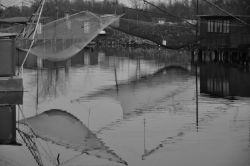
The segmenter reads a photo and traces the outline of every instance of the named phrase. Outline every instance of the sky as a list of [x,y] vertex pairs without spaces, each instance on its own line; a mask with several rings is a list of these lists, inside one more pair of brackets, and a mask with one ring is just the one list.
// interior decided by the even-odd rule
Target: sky
[[[28,5],[30,1],[33,1],[31,0],[0,0],[0,4],[1,3],[6,6],[10,6],[14,5],[21,6],[23,1],[24,5]],[[119,2],[127,5],[130,6],[130,0],[119,0]],[[150,2],[157,2],[161,1],[159,2],[165,2],[169,0],[147,0]],[[98,1],[103,1],[101,0],[95,0]]]
[[0,0],[0,4],[1,3],[5,6],[14,6],[12,5],[21,6],[23,2],[24,5],[27,5],[31,3],[29,2],[33,0]]

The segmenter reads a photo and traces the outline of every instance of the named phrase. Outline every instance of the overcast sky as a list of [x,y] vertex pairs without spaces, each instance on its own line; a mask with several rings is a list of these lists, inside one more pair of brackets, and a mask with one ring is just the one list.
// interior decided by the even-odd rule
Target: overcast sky
[[[25,6],[25,4],[29,4],[27,3],[33,0],[0,0],[1,3],[6,6],[18,5],[18,6],[20,5],[21,7],[22,3],[23,1]],[[130,0],[119,0],[120,3],[123,3],[127,5],[130,5]],[[167,2],[169,0],[149,0],[147,1],[154,2],[159,2],[159,1],[163,2]],[[98,1],[103,1],[101,0],[95,0]]]

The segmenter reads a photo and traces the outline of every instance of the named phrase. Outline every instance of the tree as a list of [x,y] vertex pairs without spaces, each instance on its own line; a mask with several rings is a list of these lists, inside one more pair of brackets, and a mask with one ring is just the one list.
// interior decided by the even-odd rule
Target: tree
[[13,17],[20,16],[21,15],[20,8],[16,6],[12,6],[7,8],[6,8],[3,13],[3,17]]
[[144,8],[143,7],[144,3],[143,0],[130,0],[130,2],[133,8],[138,9]]
[[248,0],[242,0],[238,1],[231,1],[227,2],[228,9],[234,13],[234,14],[241,15],[250,15],[250,1]]

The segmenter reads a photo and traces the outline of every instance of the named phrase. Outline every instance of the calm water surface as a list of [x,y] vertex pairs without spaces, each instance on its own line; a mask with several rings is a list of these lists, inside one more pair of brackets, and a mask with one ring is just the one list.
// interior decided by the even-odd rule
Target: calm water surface
[[[97,49],[93,52],[87,51],[60,65],[54,64],[54,67],[45,68],[41,70],[24,69],[24,85],[25,91],[23,108],[25,117],[31,117],[50,109],[60,109],[68,112],[75,116],[93,132],[101,140],[111,149],[131,166],[232,166],[250,166],[250,98],[237,97],[237,100],[232,100],[220,98],[215,98],[199,93],[199,107],[198,124],[196,120],[196,89],[194,68],[190,64],[189,54],[185,52],[178,52],[158,50],[127,49]],[[117,166],[121,164],[103,159],[99,159],[94,156],[76,153],[72,150],[41,140],[37,139],[43,160],[45,165],[51,165],[56,160],[56,156],[60,153],[60,161],[63,165],[76,166]],[[25,146],[20,147],[0,146],[0,165],[9,165],[22,166],[37,165]],[[117,77],[118,89],[115,83]],[[62,126],[61,130],[68,130]]]

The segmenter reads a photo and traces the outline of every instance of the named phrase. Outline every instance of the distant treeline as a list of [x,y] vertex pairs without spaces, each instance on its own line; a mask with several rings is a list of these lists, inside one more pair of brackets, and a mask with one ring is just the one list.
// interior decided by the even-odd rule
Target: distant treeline
[[[157,18],[164,18],[168,21],[175,21],[182,20],[179,18],[192,19],[196,14],[196,4],[197,0],[169,0],[168,3],[162,3],[160,2],[154,3],[158,8],[155,7],[143,2],[142,0],[130,0],[133,7],[129,8],[122,4],[117,0],[107,0],[95,2],[95,0],[76,0],[72,1],[68,0],[47,0],[44,7],[43,16],[52,18],[53,19],[64,17],[66,13],[76,13],[77,11],[88,10],[100,14],[115,14],[113,13],[121,14],[125,14],[124,18],[137,20],[148,21],[152,21]],[[234,14],[239,15],[250,15],[250,0],[207,0]],[[29,7],[25,6],[12,6],[5,8],[4,7],[0,8],[0,17],[2,18],[20,16],[24,16],[28,17],[32,15],[37,7],[40,3],[40,0],[35,0]],[[207,3],[206,0],[199,0],[199,14],[221,14],[221,12]],[[150,0],[147,1],[151,2]]]

